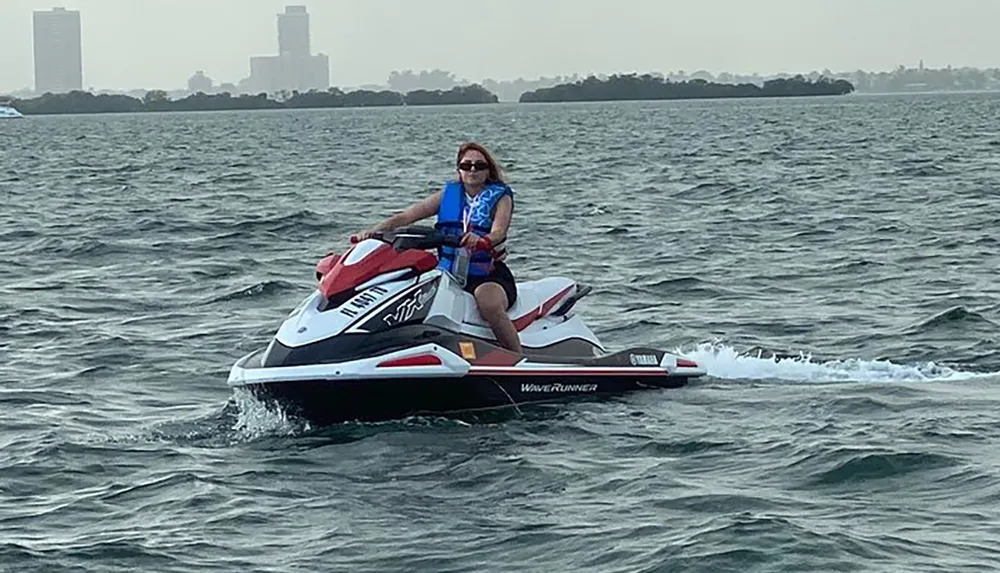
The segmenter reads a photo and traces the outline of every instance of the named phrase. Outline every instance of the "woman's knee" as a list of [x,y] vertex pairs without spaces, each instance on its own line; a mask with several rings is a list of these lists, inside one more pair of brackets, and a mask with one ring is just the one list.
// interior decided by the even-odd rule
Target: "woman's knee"
[[476,288],[474,295],[480,313],[485,317],[500,316],[506,314],[507,302],[506,294],[501,286],[493,283],[486,283]]

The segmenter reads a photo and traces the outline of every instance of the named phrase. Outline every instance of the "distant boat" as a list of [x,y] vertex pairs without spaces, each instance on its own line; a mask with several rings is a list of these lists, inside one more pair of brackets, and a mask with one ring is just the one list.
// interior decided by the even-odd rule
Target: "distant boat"
[[10,119],[21,118],[24,116],[19,112],[11,105],[5,102],[0,102],[0,119]]

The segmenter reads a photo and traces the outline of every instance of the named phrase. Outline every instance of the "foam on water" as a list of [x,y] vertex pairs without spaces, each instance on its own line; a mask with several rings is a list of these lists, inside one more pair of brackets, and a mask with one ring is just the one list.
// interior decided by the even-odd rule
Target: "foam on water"
[[717,342],[700,344],[693,350],[675,349],[678,355],[694,360],[706,367],[709,376],[722,379],[779,380],[817,382],[841,382],[846,381],[867,382],[955,381],[997,377],[999,372],[981,373],[964,372],[930,362],[912,365],[898,364],[884,360],[870,360],[851,358],[815,362],[811,355],[804,354],[794,357],[765,356],[762,351],[752,354],[742,354],[733,347]]
[[231,429],[237,435],[240,440],[251,441],[263,437],[270,437],[282,435],[296,435],[309,430],[308,422],[296,420],[288,415],[282,410],[270,407],[267,403],[257,400],[248,390],[240,388],[233,388],[233,399],[236,405],[237,417]]

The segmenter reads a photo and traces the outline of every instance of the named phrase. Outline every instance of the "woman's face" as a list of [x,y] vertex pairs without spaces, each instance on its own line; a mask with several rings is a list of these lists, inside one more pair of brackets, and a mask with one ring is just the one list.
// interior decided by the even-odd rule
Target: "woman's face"
[[484,155],[476,150],[468,150],[461,158],[458,165],[458,171],[461,181],[466,184],[476,186],[483,186],[489,175],[489,165]]

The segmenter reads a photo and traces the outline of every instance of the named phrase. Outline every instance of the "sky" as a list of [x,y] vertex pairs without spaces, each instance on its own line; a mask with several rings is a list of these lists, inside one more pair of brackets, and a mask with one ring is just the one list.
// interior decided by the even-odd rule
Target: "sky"
[[922,58],[928,67],[963,66],[1000,67],[1000,0],[497,0],[493,2],[453,0],[0,0],[0,93],[33,86],[32,41],[32,11],[60,6],[81,11],[85,86],[100,89],[179,89],[197,69],[219,82],[237,82],[249,74],[249,56],[274,54],[277,50],[277,15],[288,4],[306,5],[311,16],[312,50],[330,56],[332,85],[343,87],[384,83],[391,70],[442,68],[472,81],[591,73],[666,72],[674,70],[770,74],[819,70],[890,70],[902,64],[914,68]]

